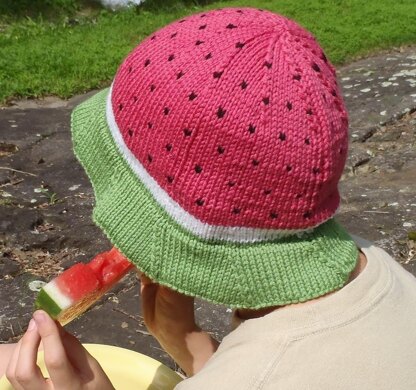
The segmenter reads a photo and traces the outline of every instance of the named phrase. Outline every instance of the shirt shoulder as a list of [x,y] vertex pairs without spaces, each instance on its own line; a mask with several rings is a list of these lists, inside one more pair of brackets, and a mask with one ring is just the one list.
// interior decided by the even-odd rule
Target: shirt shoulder
[[229,335],[229,339],[224,341],[216,352],[206,364],[202,370],[194,376],[183,381],[176,386],[175,390],[239,390],[249,390],[258,389],[263,377],[266,375],[274,361],[278,360],[284,352],[285,346],[285,340],[281,337],[273,337],[268,340],[262,338],[254,339],[242,339],[239,334],[236,338],[234,332]]

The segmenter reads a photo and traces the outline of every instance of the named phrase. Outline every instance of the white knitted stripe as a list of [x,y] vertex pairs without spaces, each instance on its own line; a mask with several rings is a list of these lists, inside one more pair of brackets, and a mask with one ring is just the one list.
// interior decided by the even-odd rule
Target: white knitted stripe
[[106,113],[108,126],[115,142],[120,152],[130,167],[144,185],[150,192],[156,201],[167,213],[171,217],[181,226],[198,237],[209,240],[217,240],[242,243],[252,242],[269,241],[294,235],[300,236],[304,234],[312,232],[316,226],[308,229],[290,230],[284,230],[257,228],[234,227],[210,225],[199,220],[189,213],[173,200],[169,195],[146,170],[140,162],[127,147],[121,134],[114,116],[111,100],[112,86],[107,97]]
[[64,310],[71,306],[73,302],[70,298],[62,293],[60,289],[56,284],[55,281],[51,281],[43,287],[44,290],[55,303],[59,306],[61,310]]

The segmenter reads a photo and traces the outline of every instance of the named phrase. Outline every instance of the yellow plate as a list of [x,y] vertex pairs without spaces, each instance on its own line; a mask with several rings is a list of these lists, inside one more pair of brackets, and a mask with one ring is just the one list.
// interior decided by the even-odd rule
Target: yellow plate
[[[182,379],[179,375],[158,361],[147,356],[133,351],[113,346],[97,344],[84,344],[87,350],[96,358],[107,374],[116,390],[132,389],[139,390],[172,390]],[[4,375],[0,380],[0,390],[12,390],[12,387]],[[43,353],[40,352],[38,358],[38,364],[45,376],[48,376],[43,359]]]

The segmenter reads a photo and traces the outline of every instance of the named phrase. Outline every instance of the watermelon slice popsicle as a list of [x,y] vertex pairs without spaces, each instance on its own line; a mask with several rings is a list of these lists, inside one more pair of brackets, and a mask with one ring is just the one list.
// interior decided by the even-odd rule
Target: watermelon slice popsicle
[[68,323],[80,315],[99,299],[104,293],[110,289],[129,271],[135,266],[115,248],[111,250],[99,254],[86,264],[82,263],[78,263],[74,265],[45,285],[40,291],[35,302],[35,308],[44,310],[53,318],[57,320],[63,325]]

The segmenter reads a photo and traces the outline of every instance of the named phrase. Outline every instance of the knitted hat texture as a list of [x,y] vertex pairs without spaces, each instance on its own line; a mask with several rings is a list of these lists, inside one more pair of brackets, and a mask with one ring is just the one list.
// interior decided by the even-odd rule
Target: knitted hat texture
[[146,273],[158,281],[188,294],[237,307],[260,307],[306,300],[343,286],[355,264],[357,251],[350,237],[331,219],[339,205],[340,198],[337,186],[346,160],[348,145],[348,118],[337,84],[334,69],[312,35],[292,21],[270,12],[247,8],[229,8],[190,16],[169,25],[153,34],[136,47],[119,68],[111,88],[97,95],[79,107],[73,114],[73,137],[76,154],[85,167],[93,184],[97,201],[93,216],[116,246]]

